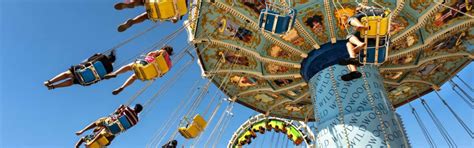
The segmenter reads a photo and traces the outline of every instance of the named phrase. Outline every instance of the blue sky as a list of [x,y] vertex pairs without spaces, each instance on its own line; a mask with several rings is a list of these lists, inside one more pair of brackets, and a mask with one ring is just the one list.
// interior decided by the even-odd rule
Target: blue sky
[[[145,83],[139,82],[128,88],[121,94],[117,96],[112,96],[111,91],[117,87],[128,77],[129,73],[115,79],[104,81],[89,87],[76,86],[49,91],[41,83],[93,54],[106,50],[152,25],[150,21],[133,27],[124,33],[116,32],[116,26],[129,18],[136,16],[144,11],[143,6],[133,10],[115,11],[112,4],[119,1],[87,0],[76,1],[66,0],[16,0],[12,1],[0,0],[0,139],[0,147],[72,147],[78,138],[74,133],[96,119],[109,114],[119,105],[124,103],[140,89]],[[111,147],[143,147],[150,142],[152,135],[170,118],[170,114],[177,108],[183,111],[181,100],[186,99],[186,95],[195,81],[200,79],[200,70],[194,61],[191,67],[168,92],[160,95],[150,111],[137,126],[122,134],[115,139]],[[135,55],[176,29],[180,24],[163,23],[156,29],[137,39],[118,50],[118,64],[124,63]],[[473,142],[465,133],[449,112],[433,94],[429,94],[425,98],[451,134],[460,147],[472,146]],[[408,106],[404,106],[397,109],[403,118],[411,143],[416,147],[426,147],[426,142]],[[223,134],[222,138],[218,143],[218,147],[224,147],[235,129],[255,112],[240,105],[236,104],[234,108],[234,116]],[[472,129],[474,113],[450,89],[449,83],[443,87],[442,94]],[[143,103],[155,93],[167,78],[171,77],[190,57],[186,57],[176,65],[176,69],[163,78],[156,81],[137,101]],[[445,144],[418,100],[411,103],[416,107],[430,130],[439,147]],[[474,67],[472,64],[459,74],[470,84],[474,84],[473,72]],[[186,35],[184,32],[170,43],[178,51],[182,49],[186,42]],[[214,86],[197,111],[202,113],[215,91]],[[211,130],[220,115],[218,114],[207,130],[202,141],[206,141]],[[179,138],[180,143],[184,143],[183,138]]]

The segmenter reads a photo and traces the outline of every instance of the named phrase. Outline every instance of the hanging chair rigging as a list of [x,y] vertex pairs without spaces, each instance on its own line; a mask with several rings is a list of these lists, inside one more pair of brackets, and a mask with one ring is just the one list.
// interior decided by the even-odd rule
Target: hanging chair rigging
[[183,135],[184,138],[188,139],[195,138],[206,128],[207,124],[207,122],[201,115],[197,114],[193,119],[191,123],[192,124],[189,124],[185,127],[181,127],[178,129],[181,135]]
[[296,16],[297,11],[295,9],[291,8],[291,1],[287,1],[288,6],[284,6],[276,3],[270,0],[266,2],[266,8],[262,10],[261,10],[259,18],[259,27],[264,31],[266,31],[275,34],[284,34],[291,30],[293,27],[295,22]]
[[188,9],[186,0],[145,0],[145,6],[149,19],[156,22],[157,21],[161,21],[170,19],[175,16],[177,16],[181,17],[187,14]]
[[363,64],[372,64],[377,65],[381,64],[386,61],[388,57],[388,53],[390,38],[389,31],[390,19],[390,11],[385,9],[383,14],[370,16],[366,14],[361,19],[362,24],[369,28],[364,31],[360,32],[360,37],[363,38],[366,45],[359,54],[359,61]]

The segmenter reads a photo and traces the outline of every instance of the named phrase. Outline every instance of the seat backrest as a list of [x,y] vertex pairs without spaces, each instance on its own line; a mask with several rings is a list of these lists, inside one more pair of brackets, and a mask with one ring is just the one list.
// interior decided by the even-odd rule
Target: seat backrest
[[291,8],[288,8],[288,13],[284,14],[279,12],[279,11],[266,8],[266,9],[261,10],[259,18],[259,27],[264,30],[268,32],[279,34],[283,34],[289,31],[294,26],[295,20],[296,10]]
[[104,65],[101,61],[98,61],[93,64],[96,71],[100,78],[103,79],[107,73],[107,72]]
[[138,61],[134,64],[133,68],[136,75],[138,79],[139,79],[143,81],[147,80],[151,80],[159,76],[156,67],[152,64],[149,63],[149,64],[144,65],[140,63]]
[[168,72],[172,65],[172,63],[169,56],[167,52],[162,52],[160,55],[155,58],[155,61],[157,65],[160,70],[162,75]]
[[129,121],[125,115],[121,116],[117,119],[123,127],[124,129],[125,130],[126,130],[133,126]]
[[198,127],[202,130],[207,126],[207,122],[203,117],[198,114],[193,118],[193,123],[191,124],[194,124],[198,126],[200,126]]
[[382,37],[386,35],[387,35],[388,31],[389,24],[388,19],[389,19],[388,17],[376,16],[365,16],[367,17],[362,17],[361,21],[363,25],[367,24],[369,27],[369,29],[365,31],[361,31],[361,35],[362,39],[366,34],[368,38],[375,38],[377,35],[377,31],[379,31],[378,35],[380,36],[378,37]]
[[[150,20],[155,21],[162,20],[166,20],[171,18],[175,16],[175,10],[173,2],[173,0],[146,0],[145,2],[145,6]],[[179,16],[182,16],[187,14],[187,7],[186,0],[177,0],[177,5],[179,9]]]
[[76,75],[78,80],[81,85],[89,85],[97,82],[104,78],[105,75],[107,74],[104,66],[102,62],[101,61],[97,61],[93,63],[92,62],[89,66],[78,69],[75,70]]
[[106,138],[107,132],[105,130],[101,130],[100,132],[91,139],[86,140],[86,148],[102,148],[109,144],[111,142]]

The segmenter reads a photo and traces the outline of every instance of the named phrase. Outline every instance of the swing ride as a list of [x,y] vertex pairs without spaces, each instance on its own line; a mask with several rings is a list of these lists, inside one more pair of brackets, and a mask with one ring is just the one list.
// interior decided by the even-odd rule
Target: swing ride
[[[460,0],[449,2],[402,1],[390,0],[375,1],[321,0],[192,0],[187,5],[184,1],[166,0],[146,0],[145,5],[149,20],[156,21],[168,20],[175,16],[188,15],[188,19],[184,21],[184,25],[148,50],[155,49],[165,45],[182,31],[187,30],[189,44],[172,60],[166,52],[133,69],[139,80],[150,82],[125,104],[130,105],[156,79],[170,71],[173,65],[186,55],[190,55],[192,59],[179,69],[145,104],[145,108],[152,105],[158,95],[165,92],[181,75],[195,58],[191,49],[195,49],[196,58],[206,80],[202,87],[197,86],[202,82],[197,80],[188,95],[188,100],[180,103],[188,109],[182,111],[177,108],[147,146],[165,143],[177,146],[177,133],[186,139],[194,139],[193,147],[199,141],[203,132],[212,131],[209,137],[218,137],[205,143],[207,147],[210,143],[214,148],[230,119],[234,103],[238,103],[262,114],[251,117],[237,129],[228,143],[228,147],[241,147],[249,144],[260,135],[271,131],[285,135],[295,145],[304,145],[310,147],[411,147],[400,117],[394,110],[419,98],[447,142],[451,145],[456,145],[422,96],[433,91],[467,131],[470,136],[474,138],[473,132],[438,93],[440,86],[449,81],[456,93],[473,109],[474,100],[471,95],[451,80],[456,77],[465,84],[456,74],[474,59],[474,23],[472,5],[472,0]],[[88,67],[79,71],[81,83],[95,83],[103,79],[106,74],[100,62],[94,62]],[[199,114],[197,110],[207,94],[212,83],[226,95],[215,93],[203,113]],[[352,34],[363,43],[356,53],[357,58],[352,54],[347,36]],[[224,101],[229,103],[212,130],[207,129]],[[100,146],[110,143],[101,133],[87,143]],[[416,111],[412,106],[412,112],[428,140],[433,143]],[[349,23],[349,19],[356,19],[366,28],[361,30]],[[340,61],[351,58],[358,60],[357,64],[339,65]],[[342,78],[349,73],[359,73],[360,77],[354,77],[349,80]],[[179,121],[179,128],[173,129],[171,124]],[[125,131],[120,128],[113,135]],[[170,131],[172,136],[164,138]],[[128,123],[122,119],[119,123]],[[227,100],[219,100],[225,96]]]
[[[268,118],[273,117],[307,122],[316,121],[317,129],[313,138],[315,147],[367,146],[381,147],[410,147],[401,119],[395,112],[396,108],[411,102],[432,91],[439,91],[440,86],[451,79],[473,59],[474,20],[472,16],[472,1],[466,0],[447,2],[412,1],[408,2],[391,0],[375,1],[315,0],[299,1],[273,0],[248,0],[242,1],[222,0],[198,1],[192,3],[198,9],[190,9],[188,35],[190,41],[195,44],[199,62],[204,76],[211,77],[215,84],[225,83],[229,72],[231,80],[227,89],[220,89],[234,101],[263,114]],[[362,73],[361,78],[346,82],[339,78],[349,72],[346,68],[336,64],[341,60],[349,57],[346,50],[346,38],[352,28],[346,25],[347,19],[357,13],[358,3],[388,11],[382,15],[365,15],[360,20],[368,29],[360,32],[357,37],[367,45],[360,50],[358,59],[363,66],[356,69]],[[229,142],[229,147],[247,145],[257,133],[248,129],[249,123],[245,122]],[[225,59],[221,68],[215,70],[214,66],[221,61]],[[472,100],[466,100],[472,105]],[[462,95],[470,96],[464,92]]]

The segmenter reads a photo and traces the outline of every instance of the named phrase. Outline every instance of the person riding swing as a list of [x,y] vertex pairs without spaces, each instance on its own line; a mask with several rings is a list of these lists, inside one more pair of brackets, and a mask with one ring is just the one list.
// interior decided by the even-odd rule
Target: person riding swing
[[[104,79],[105,75],[113,71],[113,64],[116,59],[115,52],[113,49],[108,56],[101,53],[97,53],[93,55],[84,61],[77,65],[72,66],[66,71],[60,74],[49,80],[44,82],[44,86],[45,86],[50,90],[57,88],[66,87],[70,86],[74,84],[78,84],[84,86],[88,86],[93,84],[103,79]],[[55,84],[59,82],[59,84]]]
[[150,80],[163,76],[167,72],[168,72],[171,67],[171,61],[169,60],[169,56],[173,55],[173,48],[170,46],[166,46],[162,48],[148,53],[144,59],[140,59],[136,61],[126,65],[122,67],[116,71],[109,74],[105,76],[106,79],[115,77],[120,74],[133,70],[135,73],[129,77],[123,85],[113,91],[112,94],[115,95],[119,94],[122,91],[128,86],[132,84],[137,79],[144,80]]
[[353,32],[346,37],[347,40],[346,47],[350,57],[349,59],[344,59],[339,62],[340,65],[347,65],[350,71],[351,72],[342,76],[341,75],[341,79],[345,81],[350,81],[359,78],[363,75],[357,71],[357,67],[363,65],[356,57],[360,50],[364,48],[367,44],[359,40],[360,39],[356,36],[360,36],[360,31],[371,29],[369,27],[362,24],[360,20],[364,17],[369,16],[382,16],[386,15],[386,11],[384,9],[378,8],[371,6],[366,6],[360,3],[356,9],[356,15],[349,17],[347,24],[355,28]]

